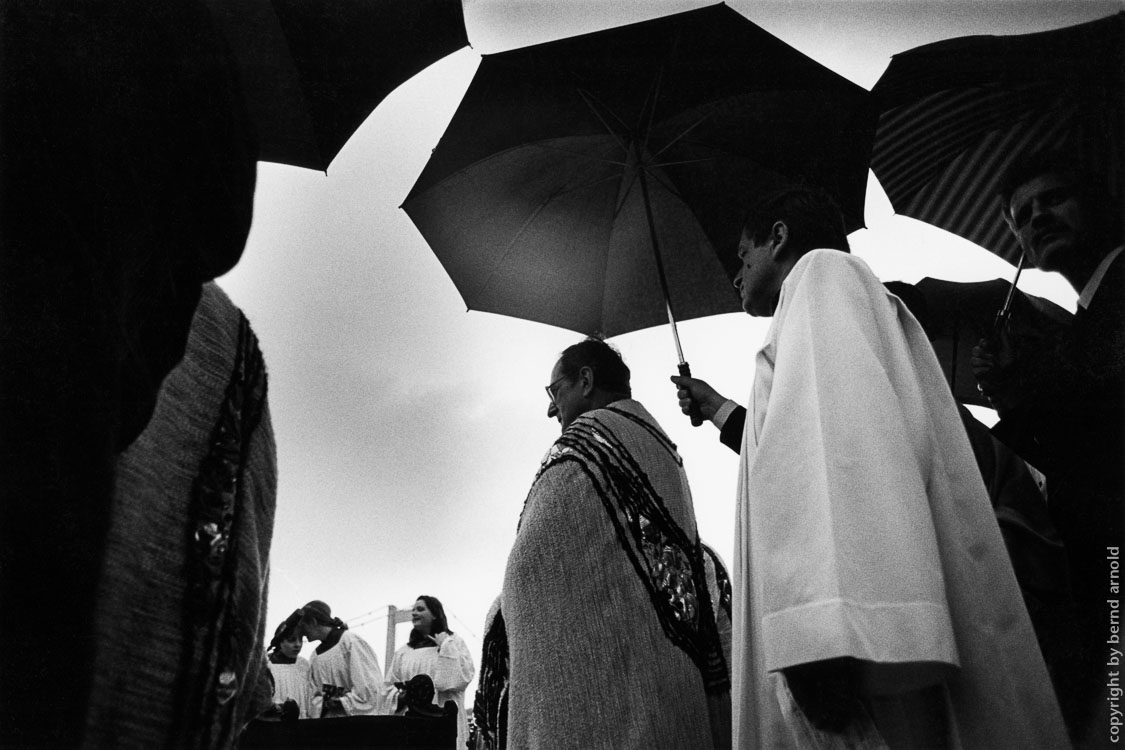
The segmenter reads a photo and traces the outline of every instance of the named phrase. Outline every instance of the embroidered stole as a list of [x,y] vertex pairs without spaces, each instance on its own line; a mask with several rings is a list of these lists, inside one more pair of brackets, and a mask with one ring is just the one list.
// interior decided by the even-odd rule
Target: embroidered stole
[[[653,609],[667,638],[689,656],[699,669],[707,695],[729,693],[730,683],[707,586],[702,548],[698,538],[690,539],[668,510],[664,502],[631,452],[604,419],[591,412],[572,424],[552,447],[539,470],[536,479],[550,467],[563,462],[575,462],[589,479],[601,499],[622,548],[649,594]],[[677,465],[683,465],[675,446],[656,426],[624,410],[610,406],[604,410],[630,421],[644,429]]]
[[237,674],[249,674],[245,661],[253,651],[252,644],[239,644],[233,606],[237,572],[236,526],[245,510],[242,478],[253,435],[261,420],[266,396],[266,371],[258,343],[245,316],[240,314],[237,353],[232,373],[210,441],[210,450],[201,463],[193,491],[188,554],[189,589],[185,605],[185,642],[180,683],[180,731],[175,735],[184,747],[223,747],[233,743],[242,727],[236,725],[232,698],[237,691],[252,689],[252,685],[238,685]]

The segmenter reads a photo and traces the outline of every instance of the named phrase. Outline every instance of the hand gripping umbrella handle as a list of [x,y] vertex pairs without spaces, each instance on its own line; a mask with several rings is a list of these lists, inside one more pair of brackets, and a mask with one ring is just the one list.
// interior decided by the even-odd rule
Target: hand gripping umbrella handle
[[[692,426],[700,426],[704,421],[698,405],[693,401],[689,411]],[[678,372],[681,377],[691,377],[690,367],[687,362],[681,361],[678,365]]]

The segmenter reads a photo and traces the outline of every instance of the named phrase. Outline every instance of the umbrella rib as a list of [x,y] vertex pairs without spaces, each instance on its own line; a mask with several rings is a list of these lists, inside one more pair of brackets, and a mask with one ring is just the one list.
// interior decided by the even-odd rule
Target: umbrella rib
[[[600,162],[604,164],[622,167],[625,171],[628,167],[628,162],[596,156],[578,151],[538,143],[534,146],[547,150],[551,150]],[[548,198],[547,202],[561,195],[590,187],[619,178],[619,175],[609,175],[601,178],[569,188],[558,191]],[[613,213],[615,220],[620,213],[636,179],[635,170],[626,188],[620,191]],[[621,146],[625,145],[611,130],[610,135],[614,137]],[[687,161],[674,163],[690,163],[695,160]],[[697,161],[706,161],[705,158]]]
[[662,173],[655,171],[646,169],[646,172],[656,180],[672,195],[684,202],[685,206],[687,204],[682,195],[675,185],[665,178],[665,177]]
[[640,151],[647,151],[649,138],[652,130],[652,123],[655,118],[656,102],[662,82],[664,69],[663,63],[658,68],[651,88],[646,98],[645,106],[642,110],[642,118],[647,114],[647,123],[644,123],[640,132],[643,136],[643,140]]
[[654,157],[658,156],[681,140],[697,127],[707,120],[709,116],[708,114],[703,114],[697,121],[690,125],[653,155]]
[[[672,194],[681,197],[678,191],[664,177],[654,170],[658,168],[707,162],[713,161],[713,157],[698,158],[648,164],[644,167]],[[628,164],[623,161],[601,157],[578,151],[540,143],[535,145],[540,148],[554,151],[611,165],[627,168]],[[570,192],[590,187],[616,178],[616,174],[566,189],[554,194],[551,198]],[[617,217],[637,178],[635,172],[625,189],[621,191],[613,215]]]
[[644,169],[646,173],[655,179],[667,192],[683,202],[687,203],[680,191],[658,168],[683,164],[691,164],[712,161],[713,157],[697,159],[692,159],[669,162],[642,164],[634,171],[629,183],[619,194],[619,198],[614,210],[614,219],[618,216],[634,184],[638,178],[640,169]]
[[696,159],[686,159],[655,163],[651,163],[647,166],[654,168],[662,168],[670,166],[675,166],[693,164],[713,161],[715,157],[704,157]]
[[[577,93],[587,105],[593,115],[602,125],[606,132],[614,138],[623,151],[627,151],[627,146],[623,138],[613,129],[595,104],[600,104],[589,91],[582,89],[576,89]],[[617,120],[622,128],[627,128],[626,123],[622,120],[607,106],[603,105],[608,112]]]
[[628,182],[622,189],[619,189],[616,203],[614,207],[613,216],[615,222],[618,217],[630,193],[639,173],[639,169],[635,169],[632,173]]
[[552,201],[564,195],[582,190],[617,179],[619,175],[606,175],[606,176],[591,180],[587,182],[568,187],[561,188],[554,192],[544,200],[543,206]]
[[515,231],[509,239],[500,258],[492,267],[488,275],[478,286],[474,293],[474,298],[483,294],[483,290],[488,287],[497,270],[504,265],[504,263],[513,250],[516,242],[528,227],[554,198],[558,194],[553,194],[544,199],[540,204],[523,222],[517,231]]
[[579,157],[602,162],[602,163],[624,167],[627,163],[622,160],[618,160],[594,155],[580,151],[541,143],[529,144],[542,149],[555,151],[573,156]]
[[483,289],[487,288],[495,274],[497,269],[503,266],[507,258],[512,252],[517,241],[527,228],[550,203],[561,196],[616,179],[617,175],[610,175],[575,186],[558,190],[546,197],[522,223],[518,230],[513,233],[506,244],[502,254],[489,273],[487,278],[482,281],[474,292],[474,296],[481,294]]

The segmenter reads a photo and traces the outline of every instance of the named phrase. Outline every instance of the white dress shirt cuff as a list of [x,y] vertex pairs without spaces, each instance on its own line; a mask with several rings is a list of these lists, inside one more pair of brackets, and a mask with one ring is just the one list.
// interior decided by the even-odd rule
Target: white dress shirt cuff
[[721,407],[720,406],[711,420],[716,427],[721,430],[732,412],[738,407],[737,403],[732,400],[727,399]]

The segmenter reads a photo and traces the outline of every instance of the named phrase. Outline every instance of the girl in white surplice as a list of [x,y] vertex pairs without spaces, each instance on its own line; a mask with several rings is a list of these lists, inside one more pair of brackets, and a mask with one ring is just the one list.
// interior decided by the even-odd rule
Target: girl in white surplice
[[384,689],[381,669],[374,651],[362,637],[350,632],[340,619],[332,617],[330,607],[322,601],[311,601],[303,608],[299,628],[303,635],[311,641],[320,641],[310,661],[311,716],[315,718],[389,714],[393,705],[389,692]]
[[458,712],[457,747],[463,748],[467,742],[468,729],[464,706],[465,689],[476,672],[469,649],[461,637],[450,631],[443,606],[436,597],[421,595],[412,609],[412,628],[408,643],[396,651],[387,674],[387,684],[403,683],[420,674],[428,675],[433,680],[435,693],[434,702],[440,707],[450,700],[455,702]]
[[298,610],[279,625],[267,650],[269,667],[274,683],[273,701],[279,715],[286,716],[291,709],[286,705],[292,703],[295,707],[298,719],[310,718],[311,687],[309,681],[310,662],[299,654],[303,644],[303,637],[297,628],[301,612]]

